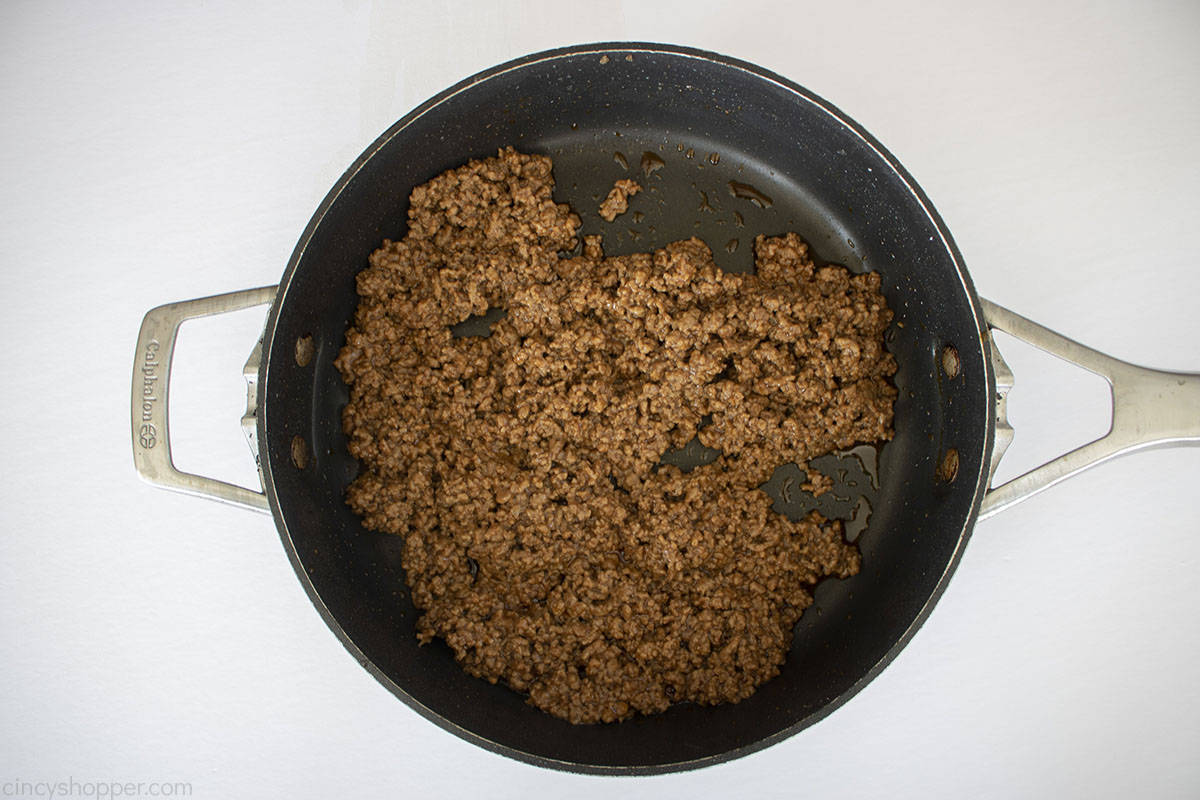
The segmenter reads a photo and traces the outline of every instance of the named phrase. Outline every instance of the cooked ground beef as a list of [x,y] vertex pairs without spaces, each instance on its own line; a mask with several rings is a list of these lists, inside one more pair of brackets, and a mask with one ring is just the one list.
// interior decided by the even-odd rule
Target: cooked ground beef
[[628,198],[640,192],[642,188],[636,181],[629,179],[621,179],[616,181],[613,187],[599,207],[599,216],[610,223],[619,215],[624,213],[628,208]]
[[[336,363],[351,391],[343,426],[361,469],[346,498],[368,528],[404,536],[403,560],[423,642],[442,636],[469,673],[526,692],[534,705],[577,724],[663,711],[674,702],[736,703],[778,672],[814,584],[826,576],[849,577],[860,569],[860,552],[844,539],[841,524],[814,513],[796,523],[774,512],[761,486],[777,466],[853,445],[890,439],[895,391],[888,379],[897,369],[881,338],[892,316],[879,290],[879,276],[814,265],[797,234],[756,239],[756,274],[725,274],[699,239],[676,242],[656,252],[605,258],[595,236],[576,258],[559,255],[576,247],[579,217],[552,199],[551,160],[509,150],[443,174],[412,191],[407,236],[384,243],[358,278],[359,308]],[[695,438],[723,455],[686,473],[659,458]],[[451,326],[496,307],[507,311],[486,336],[453,336]]]

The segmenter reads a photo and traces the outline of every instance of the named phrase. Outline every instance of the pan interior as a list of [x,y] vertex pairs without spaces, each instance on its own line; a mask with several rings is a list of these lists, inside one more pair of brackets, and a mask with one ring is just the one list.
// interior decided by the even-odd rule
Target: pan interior
[[[335,188],[297,247],[268,325],[260,423],[266,479],[275,497],[281,534],[298,573],[326,619],[394,693],[434,720],[479,743],[537,763],[594,771],[657,771],[722,759],[762,746],[820,718],[859,687],[889,658],[939,594],[965,539],[986,450],[989,403],[985,355],[968,280],[935,217],[881,150],[812,96],[744,65],[679,50],[599,46],[534,57],[467,82],[419,109],[383,136]],[[515,692],[465,675],[443,643],[419,647],[413,634],[417,617],[404,582],[398,538],[365,531],[342,498],[358,467],[347,451],[339,416],[348,394],[333,364],[356,306],[355,276],[384,238],[403,237],[409,190],[439,173],[508,145],[554,157],[557,199],[571,203],[584,221],[582,233],[602,233],[608,255],[648,250],[694,234],[706,240],[723,269],[750,269],[754,235],[798,231],[820,259],[882,273],[884,292],[897,317],[887,341],[899,364],[895,439],[878,452],[878,482],[868,526],[859,537],[864,569],[853,579],[821,583],[815,605],[802,617],[783,672],[740,704],[715,707],[679,705],[662,714],[609,725],[573,726],[532,708]],[[621,177],[635,177],[647,188],[613,224],[597,217],[598,202]],[[962,371],[951,380],[937,366],[947,343],[958,349]],[[305,438],[312,456],[302,471],[289,458],[294,436]],[[312,335],[316,353],[304,366],[296,362],[295,341]],[[949,482],[938,468],[950,447],[960,456],[957,475]]]

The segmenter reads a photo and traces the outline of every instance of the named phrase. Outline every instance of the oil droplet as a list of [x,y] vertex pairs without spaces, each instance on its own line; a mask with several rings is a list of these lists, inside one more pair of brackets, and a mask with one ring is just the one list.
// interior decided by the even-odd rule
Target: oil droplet
[[740,228],[744,226],[744,219],[740,212],[734,211],[733,216],[735,227]]
[[859,497],[852,516],[849,520],[844,523],[844,534],[848,542],[854,542],[867,527],[872,511],[871,505],[865,495]]
[[726,243],[725,246],[726,251],[732,254],[737,250],[739,245],[739,241],[737,238],[733,238]]
[[850,238],[847,238],[847,244],[854,250],[855,246],[853,242]]
[[686,158],[690,159],[694,158],[694,148],[688,148],[685,154]]
[[570,125],[570,129],[574,130],[578,129],[578,123],[574,122],[573,121]]
[[709,153],[708,159],[711,164],[715,165],[719,164],[720,160],[720,154],[716,152]]
[[698,210],[701,212],[713,212],[714,210],[709,201],[707,194],[702,190],[698,190],[701,200]]
[[609,63],[610,59],[609,59],[608,55],[602,55],[602,56],[599,62],[601,64],[605,64]]
[[632,54],[627,54],[624,60],[628,62],[632,62],[633,58]]
[[635,211],[633,214],[633,220],[635,223],[639,223],[645,218],[645,214],[641,211]]
[[878,468],[879,452],[877,446],[867,445],[859,445],[846,451],[839,451],[839,455],[851,456],[856,459],[869,479],[874,490],[879,488]]
[[629,228],[628,231],[631,240],[636,241],[640,240],[642,236],[640,232],[633,228]]
[[746,199],[763,210],[773,205],[773,200],[768,196],[756,189],[751,185],[731,180],[728,184],[731,195],[737,198]]
[[654,172],[664,167],[665,163],[661,157],[650,151],[644,151],[641,158],[640,166],[645,176],[648,177]]
[[684,146],[681,142],[677,144],[677,149],[680,153],[684,151]]
[[617,150],[614,154],[614,160],[622,169],[627,170],[629,169],[628,161],[623,153]]

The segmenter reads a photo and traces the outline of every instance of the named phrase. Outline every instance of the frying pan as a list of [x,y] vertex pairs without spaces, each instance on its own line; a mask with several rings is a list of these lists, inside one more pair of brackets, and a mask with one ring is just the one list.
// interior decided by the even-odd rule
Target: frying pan
[[[1200,442],[1200,375],[1156,371],[1121,363],[977,297],[954,240],[920,187],[884,147],[836,107],[789,81],[749,63],[698,50],[655,44],[620,43],[579,46],[527,56],[473,76],[416,108],[375,141],[334,186],[305,229],[278,285],[161,306],[147,313],[139,335],[133,377],[132,428],[135,465],[151,483],[272,513],[290,561],[318,611],[350,652],[388,689],[423,716],[477,745],[536,765],[591,773],[646,774],[688,769],[735,758],[784,739],[829,714],[876,676],[901,650],[930,613],[958,564],[976,521],[1107,458],[1152,445]],[[436,174],[507,146],[554,157],[557,201],[570,203],[583,219],[582,233],[603,233],[608,255],[645,250],[696,234],[711,245],[719,267],[750,270],[754,235],[798,231],[820,259],[878,273],[895,318],[886,340],[898,363],[895,438],[873,454],[870,477],[849,488],[870,496],[870,519],[858,537],[864,568],[854,578],[818,584],[815,603],[799,621],[783,671],[742,703],[710,707],[681,703],[658,715],[604,725],[574,726],[529,706],[517,692],[467,676],[441,641],[419,647],[414,632],[418,614],[406,590],[399,538],[365,530],[342,498],[358,467],[348,454],[339,416],[349,394],[333,365],[357,303],[354,278],[383,239],[403,237],[409,191]],[[166,411],[172,347],[184,319],[270,303],[264,335],[247,363],[248,409],[243,422],[261,471],[262,493],[179,471],[172,464]],[[990,330],[998,328],[1105,377],[1112,386],[1113,420],[1109,434],[994,489],[990,477],[1012,435],[1003,406],[1013,378],[991,341]],[[601,222],[595,208],[614,180],[634,173],[648,188],[614,224]],[[782,468],[767,487],[782,513],[801,514],[806,506]]]

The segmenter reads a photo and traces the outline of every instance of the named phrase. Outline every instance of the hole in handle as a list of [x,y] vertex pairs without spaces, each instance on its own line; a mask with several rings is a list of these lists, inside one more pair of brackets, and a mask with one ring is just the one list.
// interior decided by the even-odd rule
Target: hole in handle
[[992,484],[998,486],[1064,453],[1104,435],[1109,429],[1112,413],[1111,391],[1108,382],[1102,377],[1036,348],[1002,331],[993,330],[992,334],[1000,351],[1016,376],[1013,387],[1007,394],[1007,417],[1016,434],[996,471]]
[[168,412],[170,427],[172,461],[178,470],[204,476],[212,476],[257,492],[261,486],[254,459],[248,448],[240,421],[246,409],[246,386],[243,369],[249,347],[261,336],[267,310],[265,306],[187,320],[180,326],[171,368]]

